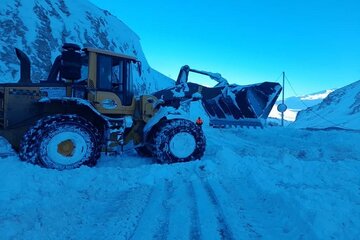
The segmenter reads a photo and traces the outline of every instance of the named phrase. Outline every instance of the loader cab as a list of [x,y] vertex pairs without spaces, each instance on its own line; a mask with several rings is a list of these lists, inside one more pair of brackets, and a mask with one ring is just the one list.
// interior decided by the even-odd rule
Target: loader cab
[[134,66],[132,66],[140,63],[133,57],[93,48],[85,48],[84,50],[89,59],[89,77],[88,79],[89,93],[88,97],[98,111],[104,114],[115,115],[127,115],[132,114],[135,110],[135,103],[132,70]]

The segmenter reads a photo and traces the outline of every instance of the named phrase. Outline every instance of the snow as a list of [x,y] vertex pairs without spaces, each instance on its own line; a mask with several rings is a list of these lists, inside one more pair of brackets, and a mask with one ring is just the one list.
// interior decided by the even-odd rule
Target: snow
[[[202,161],[164,165],[155,164],[152,159],[139,157],[134,150],[128,149],[123,155],[113,156],[102,155],[97,166],[92,168],[84,166],[70,171],[57,171],[22,162],[4,139],[0,138],[0,239],[228,239],[357,239],[360,234],[360,150],[358,146],[360,136],[357,131],[314,131],[292,128],[244,129],[240,128],[216,129],[208,127],[209,119],[205,114],[200,101],[191,103],[189,118],[195,121],[200,115],[204,121],[203,129],[207,138],[207,148]],[[85,1],[74,1],[64,0],[65,4],[71,13],[70,17],[60,10],[56,11],[62,19],[50,18],[51,36],[59,47],[62,30],[71,31],[65,41],[86,42],[83,29],[97,40],[93,44],[100,47],[105,45],[96,34],[105,33],[109,36],[109,47],[116,51],[136,56],[143,62],[143,75],[136,77],[142,92],[149,92],[171,85],[163,75],[150,68],[141,49],[139,37],[119,20]],[[360,83],[355,83],[345,88],[331,93],[325,101],[300,115],[295,127],[332,127],[334,122],[343,127],[359,129]],[[36,29],[41,22],[31,10],[36,2],[41,4],[46,12],[59,8],[56,1],[21,1],[22,5],[18,10],[19,18],[29,20],[22,23],[26,27],[24,35],[25,43],[18,39],[12,46],[31,49],[38,37]],[[0,71],[4,73],[1,81],[13,81],[17,79],[9,69],[18,69],[17,65],[10,63],[6,65],[0,62]],[[329,91],[299,98],[303,101],[320,101]],[[13,1],[5,0],[2,5],[1,12],[14,9]],[[155,122],[170,112],[176,115],[173,109],[162,108],[164,112],[151,120]],[[90,27],[90,18],[84,9],[91,13],[98,28]],[[293,121],[295,112],[302,108],[291,107],[288,103]],[[59,49],[53,46],[51,56],[55,58]],[[311,116],[314,112],[323,119]],[[36,58],[34,51],[29,56]],[[49,101],[48,97],[40,101]],[[15,31],[8,34],[13,36]]]
[[[290,109],[288,108],[284,113],[284,120],[291,122],[294,122],[298,113],[301,110],[299,109]],[[271,111],[269,115],[269,117],[279,119],[281,119],[281,114],[277,109],[278,104],[275,104]]]
[[[328,95],[334,91],[333,89],[329,89],[331,90],[326,90],[302,96],[296,97],[296,96],[285,98],[285,100],[284,101],[288,108],[285,112],[284,115],[284,119],[288,122],[287,125],[295,121],[297,116],[298,112],[307,108],[310,107],[314,106],[322,102]],[[282,99],[279,99],[274,106],[271,111],[269,116],[272,118],[281,119],[281,113],[277,111],[277,106],[282,103]]]
[[302,100],[318,100],[318,99],[322,100],[326,98],[329,94],[333,92],[334,90],[330,89],[332,90],[326,90],[323,92],[321,92],[314,94],[307,95],[299,98]]
[[203,239],[252,239],[256,238],[275,239],[356,239],[360,233],[360,151],[356,144],[360,141],[360,135],[354,132],[334,131],[312,131],[287,128],[243,129],[214,129],[204,126],[208,145],[203,159],[199,161],[167,165],[152,164],[152,159],[139,157],[131,150],[120,156],[102,156],[97,166],[93,168],[85,167],[69,171],[59,171],[47,169],[21,162],[5,141],[1,139],[0,182],[0,236],[6,239],[195,239],[199,236]]
[[297,117],[296,122],[291,126],[298,128],[338,128],[358,130],[360,129],[360,81],[358,81],[336,90],[331,93],[320,103],[314,106],[300,112]]

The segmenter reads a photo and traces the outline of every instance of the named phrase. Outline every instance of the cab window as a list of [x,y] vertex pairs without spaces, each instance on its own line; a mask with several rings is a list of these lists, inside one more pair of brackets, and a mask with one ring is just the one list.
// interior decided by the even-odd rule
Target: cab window
[[133,89],[132,80],[130,74],[130,63],[128,60],[99,54],[97,60],[98,64],[97,75],[97,86],[99,90],[115,92],[119,96],[121,100],[123,105],[131,105],[133,96]]

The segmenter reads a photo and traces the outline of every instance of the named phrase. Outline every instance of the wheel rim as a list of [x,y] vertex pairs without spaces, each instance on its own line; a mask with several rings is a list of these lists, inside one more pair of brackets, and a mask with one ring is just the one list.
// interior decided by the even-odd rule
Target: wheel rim
[[75,148],[75,143],[70,139],[64,141],[59,144],[58,145],[57,152],[62,155],[66,157],[70,157],[73,156]]
[[171,153],[175,156],[179,158],[185,158],[190,156],[195,150],[196,146],[196,142],[194,137],[192,134],[185,132],[180,132],[182,133],[178,133],[172,137],[169,144]]
[[83,135],[79,133],[75,132],[60,132],[52,135],[44,144],[46,144],[46,157],[51,161],[58,164],[67,165],[77,163],[85,160],[88,150],[88,145]]

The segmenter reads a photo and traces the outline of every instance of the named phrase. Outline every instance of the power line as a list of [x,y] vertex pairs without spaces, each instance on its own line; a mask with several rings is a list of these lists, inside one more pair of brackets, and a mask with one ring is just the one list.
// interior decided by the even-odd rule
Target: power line
[[283,74],[282,72],[277,78],[275,81],[275,82],[279,82],[279,80]]
[[338,124],[332,121],[327,119],[316,112],[312,110],[312,108],[307,105],[301,98],[301,96],[300,98],[295,90],[287,77],[286,75],[285,78],[287,81],[287,82],[295,95],[297,97],[300,99],[301,103],[315,115],[331,124],[335,126],[343,126],[343,124]]

